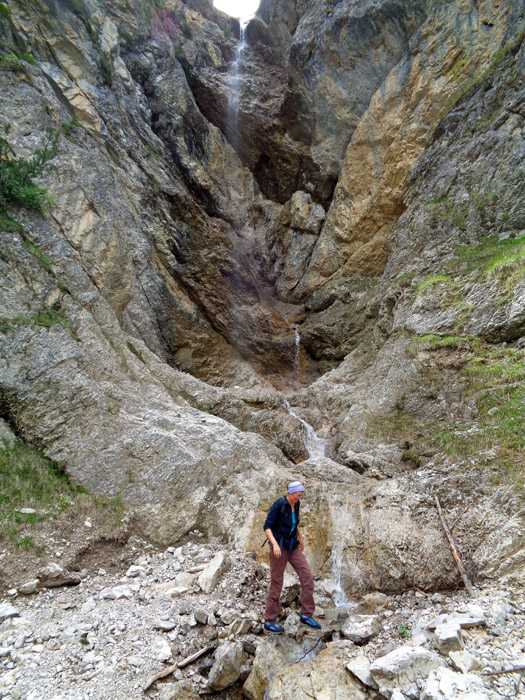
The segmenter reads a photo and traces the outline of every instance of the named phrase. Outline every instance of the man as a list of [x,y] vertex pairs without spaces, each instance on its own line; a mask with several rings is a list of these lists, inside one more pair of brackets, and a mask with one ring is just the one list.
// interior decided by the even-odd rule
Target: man
[[313,578],[309,566],[303,553],[304,545],[303,538],[299,528],[300,517],[299,512],[301,498],[304,492],[304,487],[300,481],[293,481],[288,486],[288,493],[273,503],[264,524],[264,531],[270,543],[270,572],[271,580],[266,603],[264,630],[274,634],[282,634],[284,630],[276,621],[279,611],[279,602],[286,564],[289,562],[299,576],[302,592],[300,622],[314,629],[320,629],[320,625],[312,618],[315,608],[313,596]]

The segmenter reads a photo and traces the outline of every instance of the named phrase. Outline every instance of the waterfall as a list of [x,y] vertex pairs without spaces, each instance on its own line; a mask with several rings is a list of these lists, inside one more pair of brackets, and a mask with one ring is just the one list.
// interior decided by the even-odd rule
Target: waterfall
[[301,374],[300,359],[300,345],[301,337],[297,328],[297,326],[292,326],[295,334],[295,370],[297,377],[298,384],[299,383]]
[[245,33],[248,24],[252,16],[239,19],[240,27],[240,39],[237,45],[228,80],[228,86],[229,90],[228,97],[227,128],[227,134],[231,144],[236,148],[239,140],[239,109],[241,89],[242,61],[247,45]]
[[318,437],[313,427],[297,415],[290,405],[288,401],[284,399],[284,404],[288,413],[297,419],[301,423],[302,429],[302,436],[304,444],[310,458],[315,457],[321,457],[325,456],[326,444],[326,440]]
[[346,533],[348,525],[349,505],[349,498],[340,506],[335,506],[331,505],[330,508],[333,525],[334,538],[331,554],[332,564],[332,578],[336,586],[337,590],[336,596],[334,601],[337,607],[349,605],[342,584],[342,569],[344,550],[346,538]]

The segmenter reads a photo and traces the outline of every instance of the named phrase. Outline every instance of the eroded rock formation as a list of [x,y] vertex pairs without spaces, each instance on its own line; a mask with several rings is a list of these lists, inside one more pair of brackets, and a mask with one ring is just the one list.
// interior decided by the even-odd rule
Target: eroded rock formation
[[[519,2],[371,2],[266,0],[248,26],[239,77],[239,108],[234,121],[228,108],[239,25],[205,0],[138,2],[12,0],[2,19],[2,126],[13,157],[32,157],[47,128],[62,132],[59,154],[38,182],[52,193],[53,204],[41,214],[8,202],[3,206],[0,260],[0,410],[19,436],[64,466],[73,481],[95,492],[121,496],[149,538],[170,544],[195,527],[213,538],[259,549],[264,511],[292,477],[304,478],[311,500],[305,502],[306,540],[316,573],[330,576],[335,551],[342,563],[342,583],[347,592],[452,586],[458,575],[431,503],[439,492],[478,571],[506,574],[523,562],[525,524],[522,516],[523,444],[516,432],[524,371],[525,288],[523,274],[523,8]],[[327,442],[326,456],[309,458],[301,418]],[[506,388],[486,404],[483,382],[492,376]]]

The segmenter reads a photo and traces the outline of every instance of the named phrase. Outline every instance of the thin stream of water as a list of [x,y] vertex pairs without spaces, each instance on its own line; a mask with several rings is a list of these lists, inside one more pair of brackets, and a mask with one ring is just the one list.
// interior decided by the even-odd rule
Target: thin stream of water
[[284,404],[289,414],[296,418],[301,423],[302,429],[302,436],[304,444],[310,458],[315,457],[324,457],[326,448],[326,440],[318,437],[313,427],[301,418],[291,407],[288,401],[284,399]]
[[332,565],[332,577],[337,589],[336,597],[334,601],[337,607],[347,606],[349,604],[342,584],[342,571],[346,534],[348,528],[349,512],[349,498],[343,504],[330,506],[334,532],[339,533],[334,537],[334,541],[331,553]]
[[228,80],[229,87],[228,106],[228,122],[227,129],[230,142],[235,148],[237,146],[239,138],[239,112],[240,98],[242,86],[242,69],[243,57],[247,47],[246,36],[246,28],[252,17],[239,18],[240,28],[240,39],[237,45]]

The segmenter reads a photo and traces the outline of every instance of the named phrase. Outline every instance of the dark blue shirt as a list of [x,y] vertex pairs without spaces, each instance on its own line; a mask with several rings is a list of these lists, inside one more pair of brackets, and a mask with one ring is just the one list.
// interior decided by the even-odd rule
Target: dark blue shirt
[[271,529],[274,536],[280,547],[285,547],[288,549],[293,549],[298,545],[297,530],[300,520],[299,510],[300,502],[295,503],[295,529],[292,516],[292,509],[285,495],[272,504],[263,527],[264,530]]

